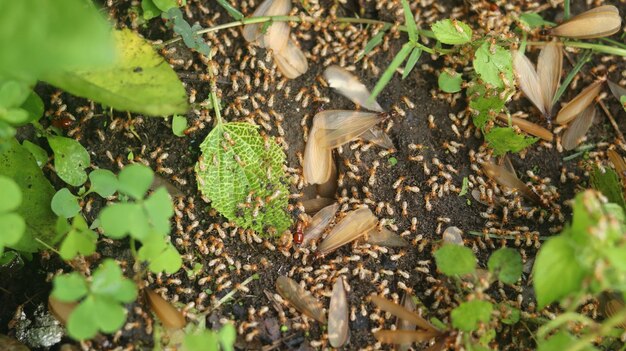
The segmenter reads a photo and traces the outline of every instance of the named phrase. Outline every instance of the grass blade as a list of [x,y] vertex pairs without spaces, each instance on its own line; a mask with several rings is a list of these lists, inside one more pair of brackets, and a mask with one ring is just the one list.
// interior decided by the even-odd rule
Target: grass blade
[[374,88],[370,97],[371,100],[375,100],[379,94],[385,87],[391,79],[393,75],[396,70],[404,61],[412,50],[413,46],[411,43],[405,43],[402,48],[394,58],[381,77]]
[[411,52],[404,69],[402,79],[405,79],[410,73],[411,72],[418,61],[420,57],[422,52],[421,48],[417,47],[415,47]]
[[244,18],[244,15],[238,10],[234,7],[226,0],[217,0],[218,4],[224,8],[228,13],[230,16],[236,20],[240,20]]
[[584,65],[584,64],[588,62],[591,56],[591,51],[586,51],[583,55],[574,68],[570,72],[561,85],[555,94],[552,101],[552,105],[555,105],[560,98],[563,94],[573,79],[580,70]]
[[417,42],[418,38],[418,31],[408,0],[401,0],[402,5],[405,19],[405,23],[409,37],[410,42]]
[[386,24],[382,29],[367,42],[365,47],[363,51],[359,54],[357,58],[357,62],[363,58],[364,56],[368,54],[381,43],[385,34],[390,27],[390,25]]

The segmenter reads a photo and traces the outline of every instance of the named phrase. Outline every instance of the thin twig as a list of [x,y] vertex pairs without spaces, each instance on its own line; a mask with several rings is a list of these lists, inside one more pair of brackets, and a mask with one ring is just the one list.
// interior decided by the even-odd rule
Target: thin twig
[[607,116],[616,133],[618,137],[622,143],[626,143],[626,141],[624,138],[624,136],[619,128],[619,126],[610,112],[604,103],[603,100],[599,99],[598,103],[601,107]]

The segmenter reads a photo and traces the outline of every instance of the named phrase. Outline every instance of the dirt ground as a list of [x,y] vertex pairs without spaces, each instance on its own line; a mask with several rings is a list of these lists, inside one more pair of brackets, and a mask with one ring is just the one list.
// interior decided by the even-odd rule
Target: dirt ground
[[[520,203],[505,215],[501,206],[485,206],[470,195],[481,185],[498,193],[497,187],[478,171],[477,160],[488,156],[481,136],[474,130],[463,94],[441,94],[437,87],[437,69],[451,63],[424,54],[414,71],[403,81],[398,73],[377,99],[386,111],[396,111],[394,118],[383,123],[397,150],[391,152],[358,140],[334,153],[340,180],[336,196],[343,212],[365,202],[387,226],[412,243],[409,248],[397,249],[358,244],[348,245],[317,261],[308,249],[301,249],[260,232],[256,235],[231,226],[202,200],[197,189],[193,168],[199,156],[199,145],[211,129],[213,114],[198,104],[208,97],[209,86],[202,76],[208,68],[180,42],[162,50],[196,100],[192,111],[187,114],[190,127],[185,138],[172,135],[170,121],[102,109],[97,105],[80,113],[75,110],[90,103],[63,93],[42,84],[36,89],[45,101],[48,121],[64,103],[75,120],[66,134],[79,140],[91,154],[93,167],[116,171],[132,162],[146,163],[185,194],[175,200],[177,209],[171,237],[184,258],[184,267],[177,274],[146,277],[149,285],[192,315],[204,311],[230,291],[239,289],[234,297],[209,314],[207,325],[217,327],[226,319],[235,321],[239,332],[237,346],[243,349],[309,350],[328,346],[324,327],[283,304],[285,320],[265,292],[274,295],[276,277],[286,275],[303,284],[327,306],[334,279],[342,274],[348,283],[351,312],[349,349],[389,348],[376,342],[370,330],[395,323],[395,319],[379,315],[365,298],[373,292],[400,299],[405,293],[415,294],[423,304],[422,314],[445,321],[460,298],[443,275],[437,272],[432,255],[446,226],[456,226],[464,231],[465,245],[474,249],[483,268],[490,252],[503,245],[518,248],[526,262],[533,259],[541,238],[559,231],[570,216],[567,200],[586,185],[585,165],[597,159],[617,135],[600,108],[586,142],[597,145],[590,152],[566,162],[563,158],[575,152],[559,152],[556,146],[539,142],[522,154],[509,156],[522,181],[532,180],[536,190],[551,202],[548,207],[538,207],[512,194],[502,195],[511,203]],[[224,119],[258,123],[262,132],[279,138],[287,153],[295,220],[297,203],[305,197],[301,178],[305,135],[315,113],[321,109],[355,109],[353,104],[320,82],[323,69],[332,63],[350,67],[370,89],[405,40],[388,34],[383,45],[357,64],[354,59],[372,34],[365,25],[291,25],[309,59],[308,73],[290,82],[279,77],[266,50],[247,46],[238,27],[207,36],[218,50],[217,58]],[[0,334],[12,333],[10,323],[17,310],[29,315],[48,298],[52,273],[70,269],[51,253],[41,253],[22,268],[0,270]],[[535,348],[528,331],[534,329],[531,316],[535,313],[532,288],[527,275],[514,287],[494,284],[488,292],[496,301],[509,300],[528,313],[528,319],[513,326],[499,326],[497,343],[500,350],[526,350]],[[323,19],[335,5],[339,16],[357,16],[402,23],[400,1],[360,1],[345,2],[317,1],[293,2],[300,12],[306,13],[304,2]],[[116,336],[98,338],[87,346],[104,350],[127,345],[139,350],[152,348],[152,317],[142,300],[129,307],[129,324]],[[462,1],[420,1],[414,9],[423,14],[418,23],[424,28],[434,21],[457,13],[474,28],[479,28],[479,16]],[[606,73],[615,82],[625,79],[623,58],[606,61],[595,55],[593,63],[586,66],[575,90],[568,89],[561,101],[568,101],[586,84]],[[188,1],[187,14],[204,27],[232,21],[213,1]],[[128,242],[103,240],[97,245],[101,256],[88,258],[92,263],[109,256],[126,263],[127,275],[132,276]],[[106,8],[120,27],[134,27],[130,2],[114,1]],[[149,40],[167,40],[174,35],[158,18],[136,29]],[[542,4],[521,1],[495,3],[502,15],[529,11]],[[93,222],[104,202],[91,194],[83,205],[88,221]],[[611,95],[603,101],[622,129],[626,130],[625,115]],[[509,104],[511,112],[528,111],[532,120],[545,125],[523,97]],[[469,234],[497,229],[504,235],[518,236],[522,240],[507,240]],[[465,177],[470,181],[469,193],[463,196],[458,195]],[[241,3],[242,11],[251,15],[254,0]],[[552,21],[560,10],[548,9],[541,14]],[[49,164],[46,171],[55,186],[61,187]],[[256,272],[260,276],[242,288],[238,285]],[[198,263],[203,266],[196,276],[187,273]],[[575,1],[572,13],[583,11],[583,4]],[[565,60],[564,71],[568,73],[573,64]],[[33,131],[24,129],[19,136],[26,137]],[[408,187],[420,187],[414,194]]]

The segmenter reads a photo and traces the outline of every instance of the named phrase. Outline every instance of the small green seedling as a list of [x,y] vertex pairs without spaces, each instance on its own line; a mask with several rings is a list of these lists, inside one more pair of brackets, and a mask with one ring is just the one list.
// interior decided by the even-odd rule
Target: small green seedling
[[70,336],[78,340],[84,340],[94,337],[98,332],[111,333],[121,328],[126,319],[126,313],[123,304],[136,300],[137,290],[135,284],[123,276],[122,271],[118,264],[113,259],[106,259],[95,271],[89,280],[76,272],[60,275],[54,278],[52,296],[62,302],[80,302],[70,315],[67,323],[67,329]]
[[184,131],[188,128],[187,119],[183,116],[182,116],[175,114],[172,118],[172,130],[173,134],[179,137],[181,137],[185,136]]
[[79,255],[89,256],[95,252],[98,235],[89,228],[84,218],[80,215],[73,217],[72,225],[69,225],[66,219],[60,217],[57,223],[57,235],[65,237],[61,244],[59,251],[61,258],[67,261],[72,259]]
[[21,215],[15,212],[21,204],[22,200],[22,194],[18,185],[10,178],[4,176],[0,176],[0,189],[2,189],[2,196],[0,196],[0,234],[0,256],[2,256],[5,246],[17,244],[23,236],[26,226],[25,222]]
[[209,350],[234,351],[234,345],[237,335],[235,327],[231,324],[226,324],[217,332],[205,329],[195,333],[186,335],[183,343],[185,351],[202,351]]

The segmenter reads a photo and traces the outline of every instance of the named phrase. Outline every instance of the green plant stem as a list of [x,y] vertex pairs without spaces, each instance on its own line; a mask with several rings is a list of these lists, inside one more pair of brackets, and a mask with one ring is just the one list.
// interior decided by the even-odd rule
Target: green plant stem
[[[612,46],[593,43],[573,41],[565,41],[561,43],[563,46],[570,47],[586,49],[590,49],[596,52],[604,53],[606,54],[622,56],[626,57],[626,48],[621,48]],[[532,42],[528,41],[526,45],[539,46],[544,46],[549,42]]]
[[[238,290],[237,289],[233,289],[225,295],[219,300],[215,303],[215,305],[210,310],[214,310],[218,308],[222,304],[231,298],[236,294]],[[252,280],[259,279],[259,275],[257,274],[253,274],[253,275],[244,280],[240,285],[245,286],[251,282]]]
[[584,65],[584,64],[588,62],[592,55],[592,51],[586,51],[582,56],[575,66],[570,72],[558,89],[554,96],[552,101],[552,105],[556,104],[556,103],[560,98],[563,94],[573,79],[580,70]]
[[60,256],[60,252],[56,249],[47,243],[38,238],[35,237],[34,239],[39,243],[48,249],[54,252]]
[[581,338],[574,344],[565,351],[578,351],[583,349],[593,342],[593,340],[597,338],[608,334],[614,328],[623,323],[626,319],[626,308],[623,308],[621,311],[599,325],[595,325],[599,326],[595,331],[588,334]]
[[577,152],[571,155],[567,156],[563,158],[563,161],[569,161],[574,159],[582,155],[586,152],[595,148],[597,146],[594,144],[589,144],[585,145],[582,145],[576,149],[578,151]]
[[568,20],[570,17],[570,0],[565,0],[564,3],[564,20]]
[[616,41],[608,38],[600,38],[601,41],[611,44],[613,46],[617,46],[626,49],[626,44],[621,42]]
[[582,323],[586,325],[594,325],[597,323],[589,318],[581,314],[574,312],[567,312],[562,314],[561,314],[554,319],[549,321],[549,322],[538,329],[537,334],[537,339],[544,339],[551,331],[556,329],[565,324],[571,322],[577,322]]
[[130,241],[130,245],[131,253],[136,262],[138,255],[136,247],[136,242],[134,238],[131,238]]
[[[199,30],[195,34],[205,34],[219,31],[225,29],[249,24],[253,24],[269,22],[302,22],[315,23],[321,20],[318,18],[307,16],[261,16],[257,17],[250,17],[235,21]],[[331,20],[332,22],[339,23],[350,23],[374,25],[394,25],[391,23],[378,20],[364,18],[342,17],[338,17]],[[418,34],[434,39],[434,33],[429,30],[418,30]],[[176,42],[182,39],[180,35],[167,41],[163,42],[160,46],[166,46]],[[407,32],[407,27],[403,25],[399,25],[398,30]]]

